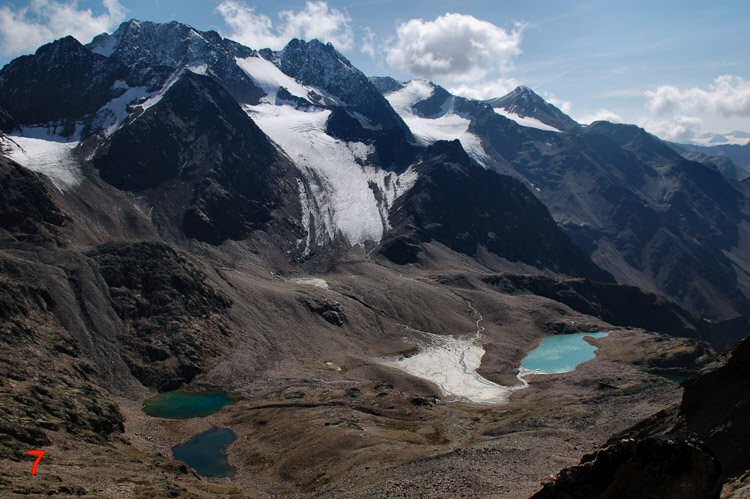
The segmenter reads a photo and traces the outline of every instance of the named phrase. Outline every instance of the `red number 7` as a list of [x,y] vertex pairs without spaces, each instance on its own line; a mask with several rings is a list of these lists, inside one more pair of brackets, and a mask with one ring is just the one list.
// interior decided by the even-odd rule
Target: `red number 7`
[[32,468],[32,475],[36,475],[37,473],[37,469],[39,464],[46,452],[45,450],[30,450],[29,449],[28,454],[32,456],[37,456]]

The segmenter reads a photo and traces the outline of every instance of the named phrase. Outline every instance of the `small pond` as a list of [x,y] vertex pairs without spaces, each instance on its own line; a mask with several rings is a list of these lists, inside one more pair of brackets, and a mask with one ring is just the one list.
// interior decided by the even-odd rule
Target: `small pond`
[[607,332],[596,332],[592,333],[581,333],[556,335],[543,338],[538,347],[533,350],[522,360],[521,367],[528,372],[546,374],[550,374],[572,372],[581,364],[595,358],[597,347],[586,341],[585,337],[599,338],[607,336]]
[[236,435],[231,429],[215,427],[194,437],[187,441],[172,448],[174,458],[185,462],[201,476],[212,477],[223,477],[231,475],[234,470],[227,460],[227,447],[237,439]]
[[144,412],[150,416],[168,419],[188,419],[198,417],[204,417],[219,411],[222,407],[233,404],[232,398],[226,392],[216,391],[197,393],[188,392],[180,389],[161,394],[144,402]]

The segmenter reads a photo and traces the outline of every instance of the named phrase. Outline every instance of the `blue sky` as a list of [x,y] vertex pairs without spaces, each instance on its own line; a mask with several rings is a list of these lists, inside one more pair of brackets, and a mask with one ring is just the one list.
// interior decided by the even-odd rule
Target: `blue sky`
[[476,97],[490,97],[523,82],[547,97],[581,121],[602,116],[640,124],[663,137],[691,141],[704,132],[750,130],[750,2],[737,0],[723,2],[662,0],[658,1],[575,1],[500,0],[437,1],[374,0],[313,2],[295,1],[193,0],[4,0],[0,9],[0,64],[67,30],[79,38],[89,38],[94,32],[113,29],[121,20],[131,18],[156,21],[180,20],[200,29],[213,29],[240,41],[272,44],[291,36],[315,36],[331,39],[354,64],[368,74],[387,74],[403,79],[426,76],[457,92]]

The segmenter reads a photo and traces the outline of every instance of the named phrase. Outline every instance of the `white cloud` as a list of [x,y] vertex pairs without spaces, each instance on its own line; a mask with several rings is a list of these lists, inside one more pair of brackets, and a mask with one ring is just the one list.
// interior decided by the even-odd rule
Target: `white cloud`
[[506,71],[512,68],[514,60],[522,52],[520,48],[524,25],[518,24],[509,32],[493,24],[468,15],[448,13],[430,21],[412,19],[397,26],[395,43],[387,51],[387,61],[391,66],[421,77],[444,79],[456,81],[474,81],[483,79],[487,74],[496,71]]
[[364,31],[365,33],[362,39],[361,46],[361,52],[371,57],[375,57],[375,47],[374,42],[375,34],[370,27],[364,27]]
[[216,9],[229,27],[227,37],[256,49],[264,48],[281,49],[292,37],[307,40],[315,38],[325,42],[331,42],[338,50],[348,51],[354,46],[354,39],[350,16],[344,11],[329,7],[325,1],[307,1],[303,10],[296,11],[286,10],[279,13],[280,22],[275,26],[269,17],[255,12],[254,8],[239,0],[223,0]]
[[741,116],[750,116],[750,81],[738,76],[724,75],[718,77],[707,88],[693,87],[683,89],[669,85],[660,86],[655,90],[646,91],[646,95],[649,100],[648,107],[651,111],[660,114],[665,114],[671,112],[714,112],[729,117],[734,115]]
[[78,1],[32,0],[27,6],[16,9],[6,6],[0,7],[0,52],[9,56],[32,52],[41,45],[70,34],[82,43],[87,43],[96,35],[113,30],[124,18],[125,10],[118,0],[102,0],[106,12],[96,16],[91,9],[79,9]]
[[455,86],[448,89],[452,94],[461,96],[472,99],[480,100],[484,100],[503,96],[523,83],[515,78],[499,78],[494,80],[468,84],[466,83]]
[[596,121],[608,121],[614,123],[623,123],[624,121],[622,117],[618,114],[614,112],[603,108],[593,113],[582,116],[576,120],[583,124],[588,124],[592,123]]
[[555,106],[561,110],[565,113],[570,113],[573,104],[569,101],[563,100],[558,98],[553,94],[549,92],[543,92],[542,95],[545,100],[551,104]]
[[670,141],[687,142],[692,141],[698,132],[704,122],[699,117],[677,115],[672,120],[655,119],[647,117],[639,120],[638,124],[651,133],[659,137]]

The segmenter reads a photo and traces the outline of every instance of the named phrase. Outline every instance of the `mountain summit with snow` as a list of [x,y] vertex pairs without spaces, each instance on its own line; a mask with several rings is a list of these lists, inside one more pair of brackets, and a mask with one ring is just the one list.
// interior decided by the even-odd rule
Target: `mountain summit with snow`
[[485,101],[497,111],[523,124],[525,119],[528,124],[536,122],[542,129],[545,125],[554,129],[562,131],[568,131],[576,128],[580,125],[574,120],[526,86],[520,86],[504,96]]

